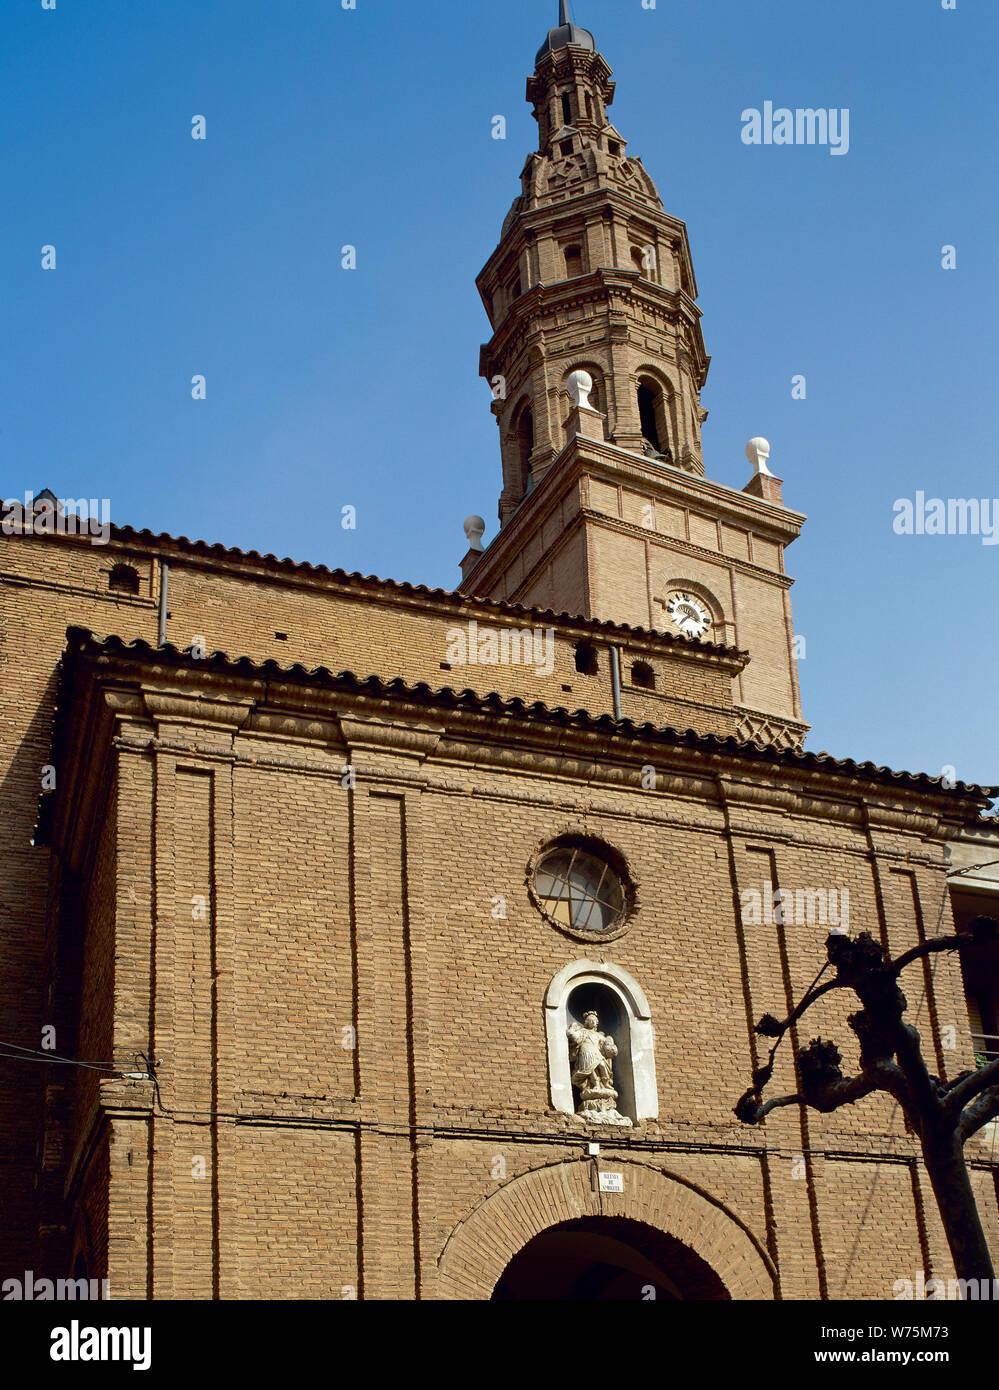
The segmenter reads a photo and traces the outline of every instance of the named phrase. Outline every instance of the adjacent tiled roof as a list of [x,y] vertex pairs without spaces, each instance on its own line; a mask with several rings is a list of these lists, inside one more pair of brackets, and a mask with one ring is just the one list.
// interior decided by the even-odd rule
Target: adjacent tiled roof
[[582,709],[571,712],[566,707],[551,707],[540,701],[528,702],[518,697],[506,698],[495,692],[480,694],[467,688],[459,691],[447,686],[435,689],[425,682],[410,684],[401,678],[363,677],[349,671],[334,672],[324,666],[309,669],[300,663],[285,667],[272,658],[259,663],[246,656],[235,658],[218,651],[198,660],[170,643],[158,648],[139,638],[128,642],[114,635],[99,639],[88,629],[72,625],[67,630],[68,653],[72,657],[104,653],[225,672],[235,675],[299,682],[360,695],[401,699],[438,708],[478,712],[594,732],[732,754],[754,761],[846,775],[886,785],[989,800],[999,796],[999,788],[982,787],[919,773],[899,772],[873,763],[834,759],[830,754],[764,746],[729,736],[700,733],[594,714]]
[[546,625],[570,626],[607,634],[632,634],[639,639],[648,638],[666,642],[679,648],[749,661],[749,652],[730,646],[686,637],[678,634],[517,604],[486,597],[337,569],[326,566],[223,545],[166,533],[110,524],[110,537],[122,545],[142,548],[150,546],[171,547],[194,556],[231,563],[243,562],[261,566],[276,573],[311,575],[337,583],[364,587],[452,604],[470,604],[503,612],[512,616],[543,620]]

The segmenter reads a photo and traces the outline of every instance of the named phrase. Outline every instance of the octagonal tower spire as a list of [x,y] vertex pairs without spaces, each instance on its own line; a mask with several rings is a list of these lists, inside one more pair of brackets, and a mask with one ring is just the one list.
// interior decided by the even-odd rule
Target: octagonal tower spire
[[[737,677],[733,697],[746,733],[797,745],[803,734],[783,549],[797,536],[804,518],[783,508],[780,480],[760,468],[742,491],[735,491],[704,476],[701,393],[708,369],[685,223],[665,211],[655,184],[608,116],[615,92],[610,69],[589,32],[574,24],[563,0],[525,89],[538,125],[538,146],[523,166],[520,192],[503,222],[499,243],[476,280],[493,333],[481,350],[480,371],[491,388],[502,453],[501,529],[485,548],[479,538],[462,562],[462,592],[666,632],[680,639],[749,647],[753,660]],[[696,728],[700,697],[694,680],[684,693]],[[655,689],[656,673],[641,669],[642,689]],[[593,665],[577,666],[582,681]]]
[[528,157],[521,176],[522,190],[504,221],[500,243],[476,281],[495,335],[482,351],[481,370],[490,382],[502,377],[505,391],[493,404],[500,428],[504,479],[499,518],[505,523],[563,450],[571,402],[567,382],[574,369],[585,371],[594,381],[592,401],[602,418],[603,437],[618,447],[702,475],[700,392],[709,366],[700,331],[693,272],[684,223],[666,214],[654,183],[607,115],[615,94],[610,68],[598,51],[592,34],[571,21],[567,3],[561,0],[558,27],[549,30],[525,90],[539,128],[538,151]]

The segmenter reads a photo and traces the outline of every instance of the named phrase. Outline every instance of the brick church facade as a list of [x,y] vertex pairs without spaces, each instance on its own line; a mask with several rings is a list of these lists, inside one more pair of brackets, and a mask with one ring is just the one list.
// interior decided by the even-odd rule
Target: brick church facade
[[[764,1012],[783,1013],[818,972],[829,926],[871,931],[897,953],[989,904],[997,882],[965,871],[998,856],[986,789],[805,752],[785,551],[803,527],[754,440],[755,474],[740,492],[705,476],[700,395],[708,369],[687,235],[608,116],[615,86],[591,36],[562,12],[527,85],[540,136],[479,287],[492,330],[480,368],[493,393],[502,461],[501,530],[484,550],[473,518],[459,589],[446,592],[115,526],[105,547],[40,523],[0,539],[0,932],[3,1042],[95,1064],[90,1068],[0,1059],[1,1273],[107,1278],[112,1298],[463,1299],[557,1297],[792,1299],[891,1298],[895,1280],[954,1273],[914,1136],[884,1095],[826,1116],[787,1109],[748,1129],[732,1112],[762,1054],[752,1025]],[[945,955],[906,991],[928,1058],[942,1076],[967,1068],[995,1025],[999,967],[986,959],[971,993],[959,960]],[[967,1147],[983,1223],[999,1252],[999,1165],[994,1134],[984,1129]],[[618,1049],[611,1068],[582,1073],[589,1016]],[[843,1008],[814,1009],[807,1032],[851,1042]],[[794,1090],[794,1063],[782,1059],[773,1086]],[[769,910],[782,888],[801,911]]]

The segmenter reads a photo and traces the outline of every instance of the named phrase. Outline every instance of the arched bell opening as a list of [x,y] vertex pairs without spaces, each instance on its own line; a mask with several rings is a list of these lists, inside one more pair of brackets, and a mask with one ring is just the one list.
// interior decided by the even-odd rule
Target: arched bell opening
[[646,376],[638,380],[637,399],[641,433],[648,450],[671,461],[674,455],[671,445],[670,413],[662,386],[653,378]]

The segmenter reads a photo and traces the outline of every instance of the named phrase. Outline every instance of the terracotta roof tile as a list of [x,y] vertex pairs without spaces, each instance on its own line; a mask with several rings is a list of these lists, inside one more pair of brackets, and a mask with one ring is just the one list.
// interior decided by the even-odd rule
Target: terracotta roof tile
[[731,646],[689,638],[684,635],[546,609],[541,609],[424,585],[383,578],[274,555],[195,539],[111,524],[110,537],[126,547],[171,547],[197,557],[232,563],[247,562],[278,573],[307,575],[328,579],[334,583],[365,587],[457,605],[470,604],[536,620],[543,619],[549,625],[571,626],[608,634],[632,634],[637,638],[653,638],[678,647],[749,661],[749,652]]
[[480,694],[468,688],[459,691],[449,686],[434,688],[425,682],[410,684],[400,678],[384,678],[373,674],[362,677],[351,671],[334,672],[324,666],[309,669],[300,663],[285,667],[272,658],[259,663],[246,656],[235,658],[217,650],[204,658],[195,658],[170,643],[158,648],[141,639],[128,642],[114,635],[99,639],[88,629],[75,626],[67,628],[68,653],[71,658],[106,653],[244,675],[295,681],[358,694],[403,699],[440,708],[470,710],[634,738],[727,753],[757,761],[846,775],[886,784],[989,800],[999,796],[999,789],[958,782],[947,784],[944,778],[889,769],[869,761],[858,763],[851,759],[837,759],[828,754],[764,746],[736,738],[613,718],[610,714],[594,715],[581,708],[571,713],[566,707],[551,707],[540,701],[528,702],[519,697],[505,698],[494,692]]

